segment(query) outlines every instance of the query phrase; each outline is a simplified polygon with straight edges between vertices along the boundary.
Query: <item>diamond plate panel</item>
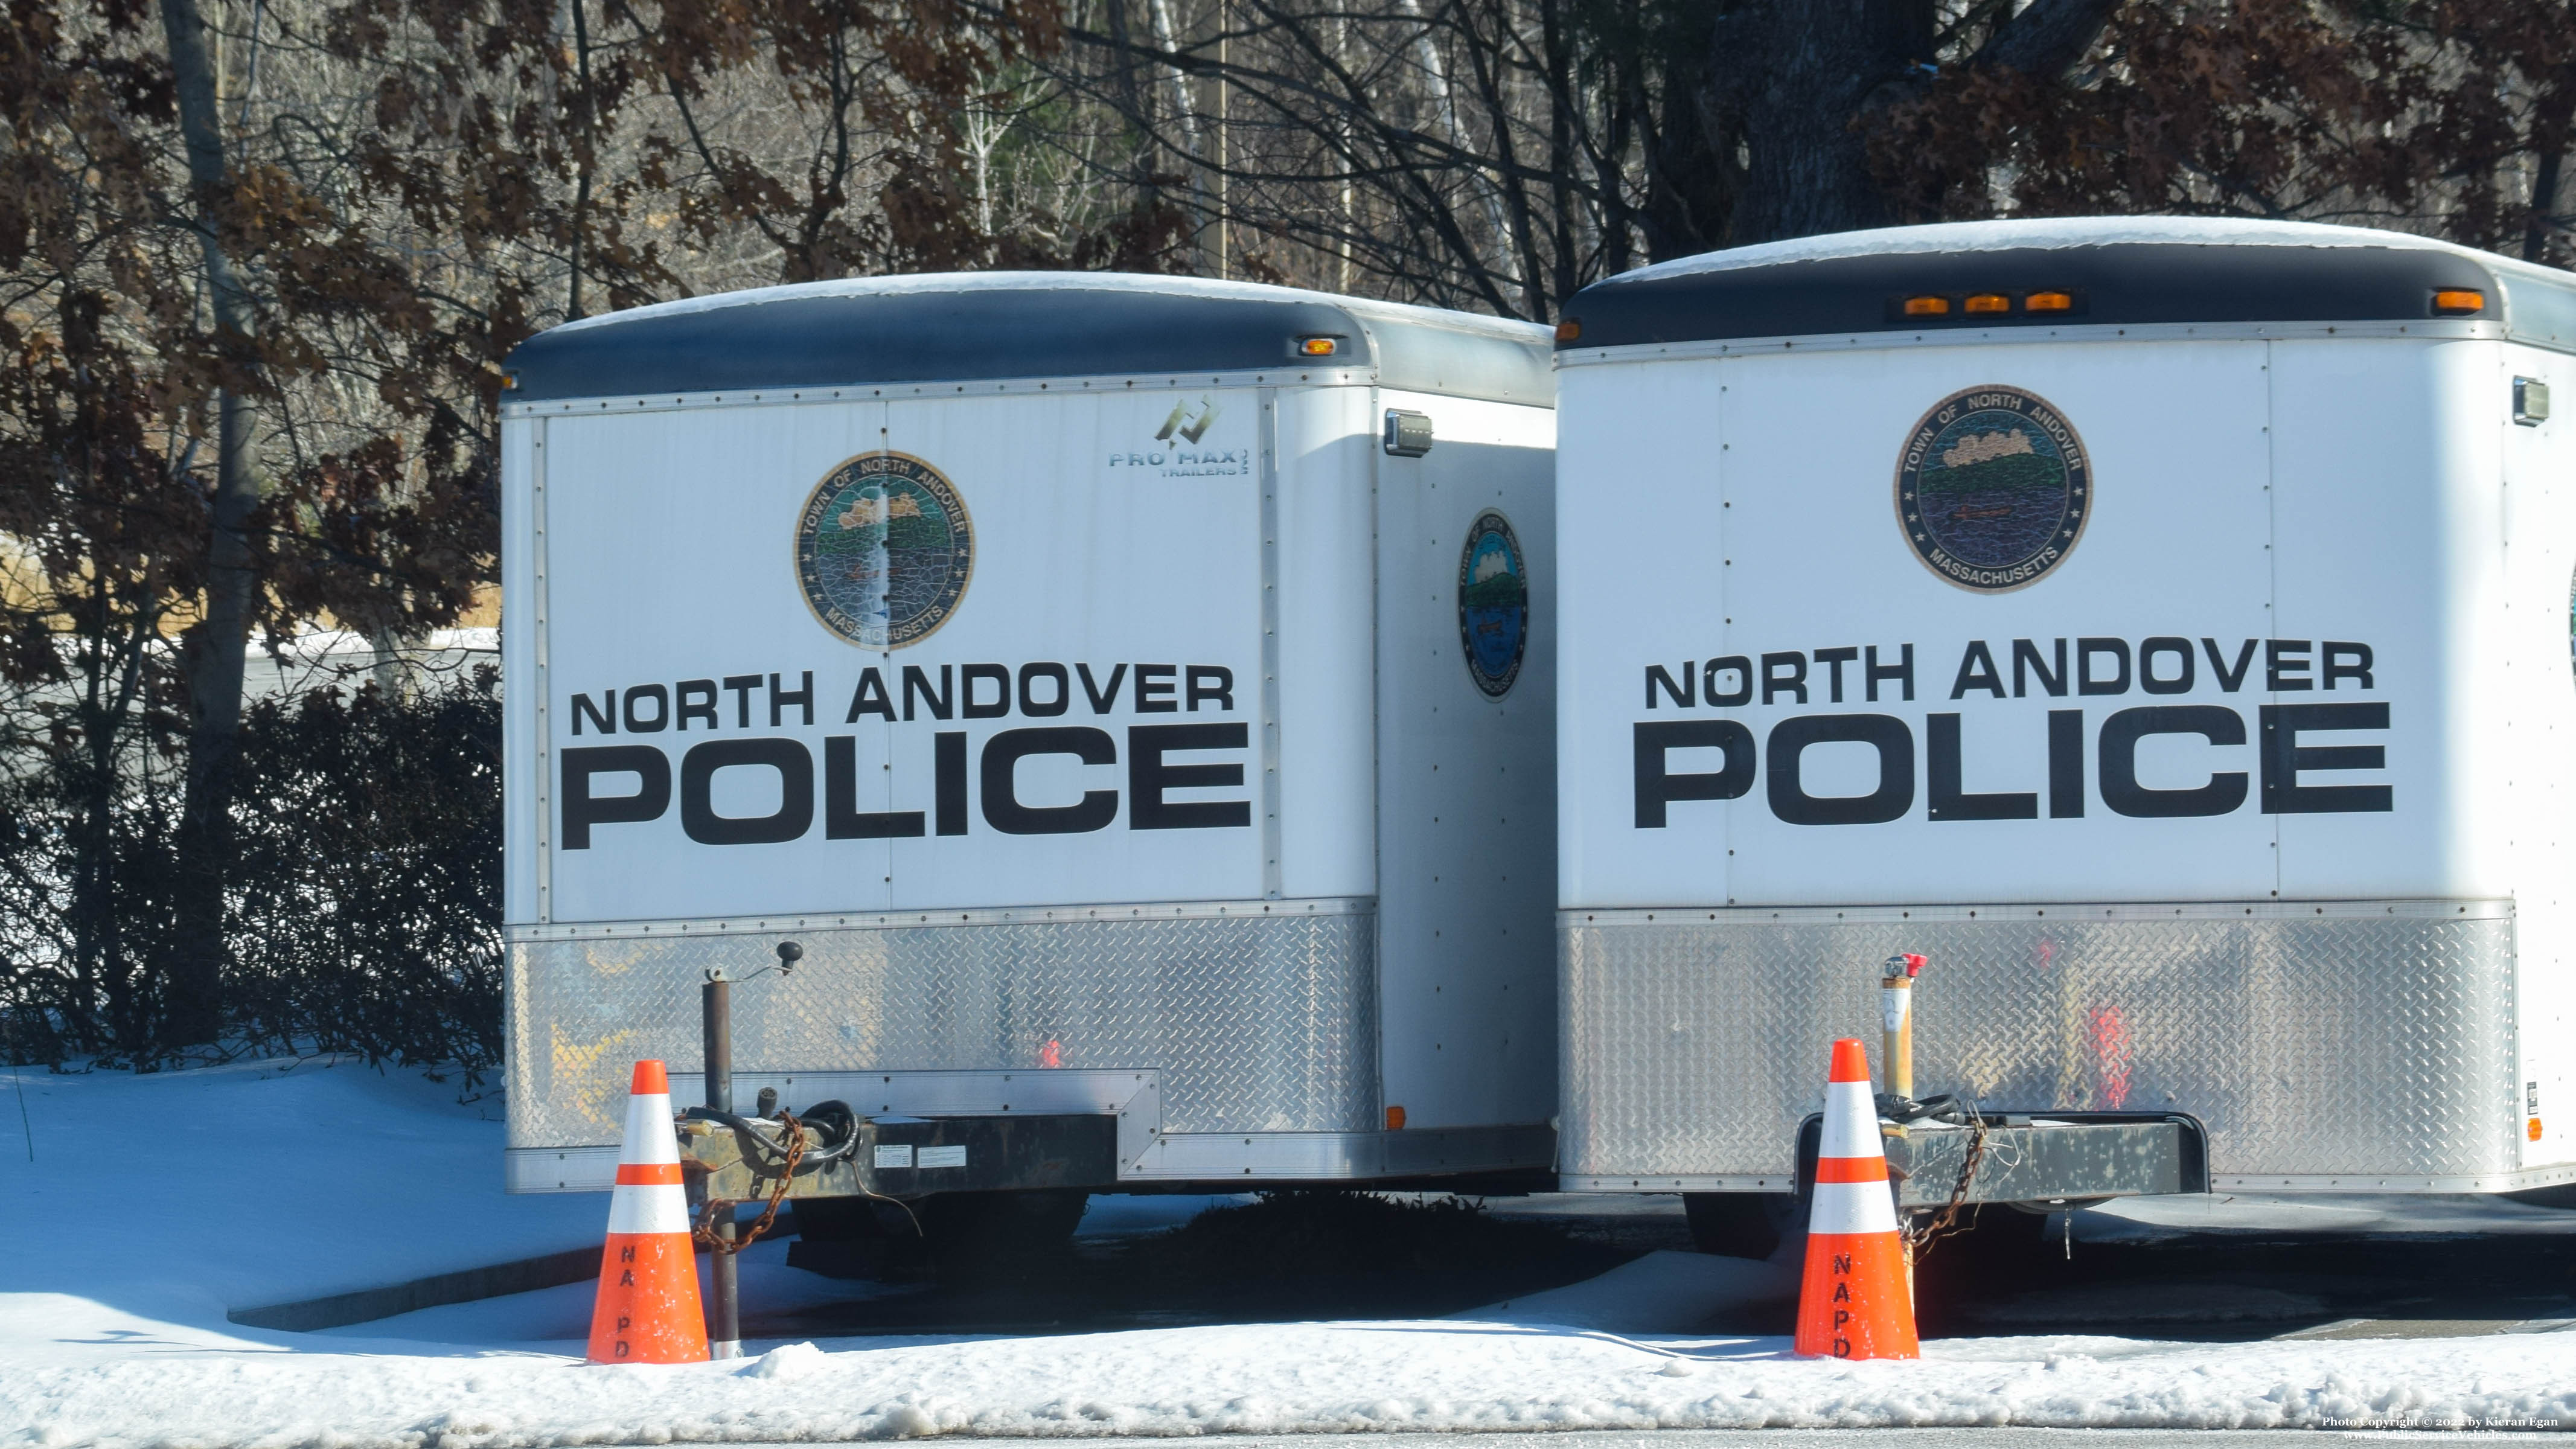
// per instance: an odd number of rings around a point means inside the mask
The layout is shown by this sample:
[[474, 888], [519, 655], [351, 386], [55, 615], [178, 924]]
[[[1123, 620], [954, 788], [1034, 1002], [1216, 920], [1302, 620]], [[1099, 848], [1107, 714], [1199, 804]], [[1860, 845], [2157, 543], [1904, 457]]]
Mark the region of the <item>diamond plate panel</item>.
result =
[[1787, 1174], [1799, 1120], [1820, 1107], [1829, 1040], [1857, 1034], [1878, 1048], [1877, 965], [1895, 951], [1926, 951], [1932, 961], [1916, 994], [1917, 1093], [1958, 1090], [1997, 1110], [2182, 1110], [2206, 1123], [2213, 1174], [2479, 1175], [2514, 1171], [2513, 923], [2507, 907], [2344, 903], [2330, 907], [2153, 907], [1945, 908], [1935, 911], [1694, 912], [1680, 925], [1635, 912], [1560, 915], [1562, 1171], [1570, 1175]]
[[1035, 1069], [1050, 1041], [1062, 1068], [1160, 1068], [1166, 1132], [1316, 1132], [1373, 1130], [1378, 1097], [1375, 914], [1346, 906], [1314, 914], [1047, 921], [777, 930], [736, 937], [654, 935], [521, 940], [511, 944], [508, 988], [510, 1145], [553, 1148], [617, 1142], [630, 1063], [653, 1056], [694, 1068], [701, 1058], [699, 988], [705, 967], [722, 961], [739, 976], [767, 961], [769, 943], [792, 934], [806, 952], [795, 974], [738, 983], [731, 994], [736, 1071]]

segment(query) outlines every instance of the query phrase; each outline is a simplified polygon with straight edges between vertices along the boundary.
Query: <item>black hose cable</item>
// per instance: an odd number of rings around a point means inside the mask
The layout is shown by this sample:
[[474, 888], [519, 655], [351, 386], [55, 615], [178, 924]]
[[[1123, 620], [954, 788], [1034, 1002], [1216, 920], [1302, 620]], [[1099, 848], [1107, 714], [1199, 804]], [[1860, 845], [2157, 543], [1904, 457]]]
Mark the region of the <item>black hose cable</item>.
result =
[[1918, 1100], [1908, 1099], [1885, 1093], [1878, 1093], [1875, 1102], [1877, 1113], [1882, 1119], [1902, 1123], [1926, 1120], [1961, 1126], [1973, 1125], [1975, 1116], [1961, 1105], [1954, 1094], [1944, 1093]]
[[[788, 1147], [764, 1133], [758, 1120], [699, 1106], [686, 1109], [680, 1115], [684, 1120], [707, 1121], [730, 1129], [735, 1135], [742, 1159], [758, 1177], [780, 1176], [788, 1169]], [[822, 1144], [803, 1152], [793, 1165], [799, 1176], [845, 1158], [857, 1143], [856, 1116], [843, 1102], [824, 1102], [801, 1118]]]

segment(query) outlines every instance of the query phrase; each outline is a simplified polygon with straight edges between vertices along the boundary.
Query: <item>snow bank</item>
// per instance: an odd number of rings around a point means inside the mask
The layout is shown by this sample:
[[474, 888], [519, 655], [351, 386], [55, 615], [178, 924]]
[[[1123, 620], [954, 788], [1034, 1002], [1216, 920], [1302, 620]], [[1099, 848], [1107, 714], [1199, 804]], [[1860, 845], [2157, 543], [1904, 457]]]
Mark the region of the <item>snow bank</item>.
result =
[[[283, 1060], [139, 1076], [121, 1071], [59, 1076], [26, 1067], [0, 1086], [0, 1238], [18, 1246], [0, 1259], [0, 1295], [63, 1293], [168, 1323], [224, 1326], [226, 1312], [365, 1289], [600, 1243], [605, 1221], [605, 1196], [507, 1196], [502, 1183], [503, 1128], [498, 1101], [459, 1105], [457, 1085], [429, 1082], [416, 1071]], [[113, 1164], [148, 1143], [152, 1170], [140, 1179]]]
[[1854, 1364], [1786, 1359], [1781, 1340], [1639, 1342], [1579, 1331], [1426, 1322], [1185, 1329], [1036, 1339], [782, 1345], [746, 1362], [665, 1368], [587, 1367], [535, 1355], [416, 1357], [166, 1348], [90, 1364], [0, 1368], [0, 1444], [364, 1449], [747, 1440], [837, 1440], [944, 1435], [1055, 1437], [1304, 1432], [2023, 1425], [2073, 1427], [2556, 1427], [2576, 1424], [2576, 1394], [2563, 1337], [2533, 1336], [2448, 1341], [2165, 1345], [2101, 1339], [1948, 1340], [1928, 1344], [1923, 1362]]

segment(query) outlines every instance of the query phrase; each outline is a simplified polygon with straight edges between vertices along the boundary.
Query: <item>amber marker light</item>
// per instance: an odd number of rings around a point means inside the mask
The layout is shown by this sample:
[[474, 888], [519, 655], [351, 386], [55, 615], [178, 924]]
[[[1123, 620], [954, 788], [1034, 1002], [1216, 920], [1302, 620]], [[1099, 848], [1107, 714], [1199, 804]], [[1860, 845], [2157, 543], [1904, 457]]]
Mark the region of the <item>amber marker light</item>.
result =
[[1399, 1105], [1388, 1105], [1385, 1110], [1385, 1117], [1388, 1130], [1401, 1130], [1406, 1126], [1407, 1116], [1405, 1107]]
[[2048, 290], [2030, 293], [2024, 300], [2024, 311], [2034, 313], [2060, 313], [2072, 311], [2074, 300], [2071, 294], [2063, 291]]
[[1987, 293], [1970, 295], [1965, 300], [1964, 310], [1971, 314], [2002, 314], [2011, 311], [2011, 299], [2004, 294]]
[[1951, 303], [1948, 298], [1940, 296], [1917, 296], [1904, 299], [1902, 308], [1904, 315], [1914, 317], [1947, 315], [1951, 309]]
[[2483, 291], [2472, 289], [2440, 289], [2433, 294], [2432, 311], [2436, 316], [2464, 316], [2473, 315], [2483, 310], [2486, 300]]
[[1580, 339], [1582, 332], [1582, 325], [1579, 319], [1565, 318], [1554, 325], [1554, 341], [1560, 345], [1574, 343]]
[[1327, 336], [1316, 336], [1299, 339], [1298, 348], [1300, 354], [1311, 357], [1328, 357], [1334, 355], [1337, 350], [1337, 339]]

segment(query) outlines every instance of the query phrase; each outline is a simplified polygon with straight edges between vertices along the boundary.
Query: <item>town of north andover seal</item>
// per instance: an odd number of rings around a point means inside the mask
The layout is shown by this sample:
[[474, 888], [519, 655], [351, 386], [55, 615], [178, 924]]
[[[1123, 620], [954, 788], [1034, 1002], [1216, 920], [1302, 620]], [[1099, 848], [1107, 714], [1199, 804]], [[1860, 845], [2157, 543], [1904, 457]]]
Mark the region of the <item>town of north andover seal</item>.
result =
[[891, 650], [918, 643], [939, 628], [955, 611], [971, 577], [974, 551], [972, 522], [952, 483], [927, 462], [901, 453], [883, 452], [856, 456], [836, 466], [814, 488], [800, 513], [795, 542], [796, 570], [805, 599], [820, 623], [850, 642], [868, 649]]
[[1462, 551], [1458, 585], [1458, 601], [1462, 646], [1473, 681], [1485, 696], [1499, 699], [1511, 689], [1526, 653], [1529, 621], [1529, 593], [1524, 556], [1507, 518], [1498, 511], [1486, 510], [1470, 525]]
[[2064, 561], [2082, 535], [2091, 507], [2090, 459], [2072, 425], [2044, 399], [2019, 388], [1989, 384], [1946, 397], [1918, 421], [1904, 445], [1895, 479], [1895, 500], [1901, 528], [1912, 549], [1926, 566], [1949, 583], [1977, 592], [2004, 592], [2032, 585]]

